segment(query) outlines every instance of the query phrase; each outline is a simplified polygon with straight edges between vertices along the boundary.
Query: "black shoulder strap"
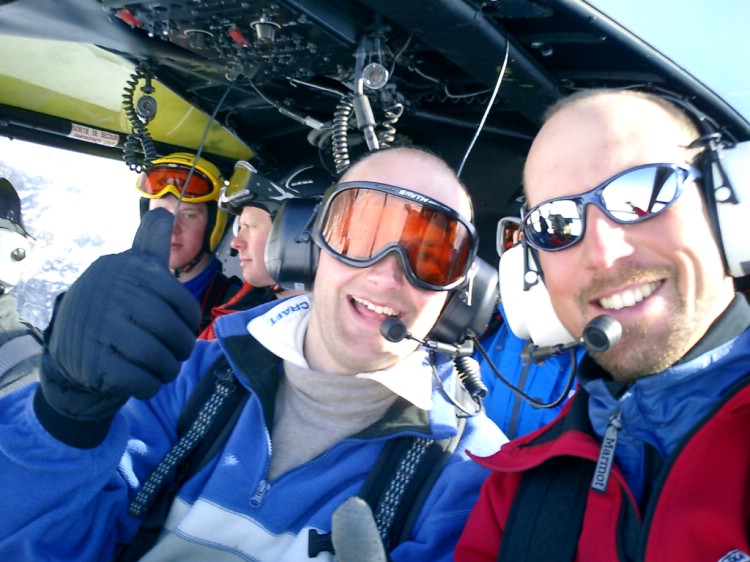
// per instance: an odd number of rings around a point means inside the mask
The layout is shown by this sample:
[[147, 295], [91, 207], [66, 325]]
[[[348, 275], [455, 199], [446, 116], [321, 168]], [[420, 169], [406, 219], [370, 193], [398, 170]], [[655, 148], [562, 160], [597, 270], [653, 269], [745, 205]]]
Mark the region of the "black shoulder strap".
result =
[[[453, 438], [442, 440], [435, 440], [410, 436], [391, 439], [386, 443], [357, 495], [370, 505], [385, 551], [390, 551], [409, 538], [414, 525], [435, 482], [457, 447], [465, 425], [465, 418], [459, 418], [457, 434]], [[330, 533], [321, 534], [313, 530], [309, 531], [308, 556], [313, 559], [321, 552], [334, 552]]]
[[14, 369], [24, 361], [43, 353], [43, 334], [37, 327], [23, 319], [19, 319], [20, 323], [27, 328], [26, 332], [10, 339], [0, 345], [0, 395], [10, 392], [30, 382], [38, 380], [38, 373], [34, 370], [24, 373], [11, 373]]
[[[453, 438], [434, 442], [420, 466], [420, 470], [410, 484], [403, 500], [401, 511], [394, 520], [394, 525], [391, 532], [392, 538], [392, 548], [408, 539], [424, 504], [435, 483], [455, 451], [462, 435], [466, 420], [465, 416], [458, 418], [457, 433]], [[400, 530], [399, 534], [395, 534], [393, 530]]]
[[[198, 383], [183, 409], [178, 422], [178, 442], [162, 461], [163, 462], [172, 455], [195, 425], [208, 422], [208, 427], [192, 446], [182, 461], [178, 463], [174, 469], [174, 476], [166, 487], [156, 492], [153, 502], [142, 508], [145, 512], [144, 522], [131, 543], [120, 546], [116, 559], [120, 562], [128, 562], [138, 560], [153, 547], [158, 539], [172, 503], [182, 484], [203, 467], [224, 444], [231, 432], [249, 396], [245, 387], [237, 382], [225, 356], [221, 355], [214, 364], [212, 368]], [[209, 403], [219, 393], [223, 394], [223, 399], [209, 421], [206, 419], [205, 410]], [[131, 512], [136, 503], [137, 497], [131, 505]], [[148, 479], [142, 489], [148, 485]], [[154, 473], [160, 471], [158, 466]]]
[[503, 535], [497, 562], [548, 562], [553, 561], [565, 562], [574, 560], [582, 525], [589, 490], [594, 472], [595, 462], [572, 457], [560, 457], [549, 461], [524, 475], [514, 498]]
[[[191, 445], [184, 458], [174, 468], [174, 476], [164, 488], [156, 490], [153, 500], [146, 498], [139, 508], [145, 512], [144, 520], [132, 542], [121, 546], [115, 559], [121, 562], [137, 561], [152, 548], [158, 539], [172, 503], [180, 487], [207, 462], [224, 443], [231, 431], [248, 397], [248, 392], [236, 380], [223, 354], [215, 363], [211, 371], [200, 380], [185, 406], [178, 422], [178, 442], [151, 475], [158, 473], [162, 464], [173, 455], [195, 424], [208, 423], [205, 432]], [[203, 410], [218, 392], [223, 395], [223, 400], [208, 421]], [[132, 513], [142, 491], [149, 485], [150, 476], [129, 508]]]
[[177, 433], [178, 437], [182, 437], [189, 429], [195, 419], [196, 419], [201, 408], [209, 399], [214, 392], [216, 383], [215, 378], [218, 373], [219, 369], [225, 369], [229, 366], [225, 356], [221, 355], [215, 362], [210, 371], [199, 380], [182, 409], [177, 424]]
[[198, 418], [203, 407], [216, 391], [217, 380], [230, 381], [235, 385], [235, 389], [222, 406], [214, 419], [210, 428], [198, 443], [193, 451], [179, 468], [180, 480], [178, 487], [191, 476], [196, 473], [211, 459], [227, 440], [233, 429], [249, 397], [247, 389], [237, 381], [225, 356], [221, 355], [212, 369], [213, 376], [204, 376], [199, 382], [182, 411], [177, 426], [178, 437], [185, 436]]
[[454, 452], [462, 434], [466, 418], [459, 418], [457, 435], [449, 439], [435, 440], [413, 437], [404, 437], [390, 440], [385, 446], [362, 486], [358, 495], [370, 505], [386, 550], [390, 551], [403, 541], [407, 540], [424, 503], [438, 477]]
[[23, 319], [19, 319], [19, 322], [28, 328], [29, 334], [33, 336], [40, 345], [43, 344], [44, 338], [43, 332], [37, 326], [32, 323], [28, 321]]
[[0, 396], [13, 391], [18, 388], [38, 379], [38, 371], [34, 369], [21, 369], [15, 370], [23, 361], [41, 355], [43, 350], [41, 342], [35, 333], [25, 333], [4, 342], [0, 347]]
[[12, 338], [0, 345], [0, 377], [25, 360], [42, 353], [42, 348], [39, 341], [31, 334], [28, 333]]

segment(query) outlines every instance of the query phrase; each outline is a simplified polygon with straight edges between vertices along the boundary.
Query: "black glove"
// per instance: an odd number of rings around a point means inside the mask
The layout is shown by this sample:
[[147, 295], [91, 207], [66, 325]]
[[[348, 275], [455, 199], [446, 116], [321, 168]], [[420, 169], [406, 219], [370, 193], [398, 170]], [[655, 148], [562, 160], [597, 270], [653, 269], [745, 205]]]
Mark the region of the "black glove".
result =
[[157, 209], [144, 214], [131, 250], [97, 259], [72, 285], [66, 293], [58, 297], [51, 322], [46, 331], [40, 389], [35, 400], [35, 409], [40, 422], [53, 436], [70, 445], [85, 448], [96, 446], [106, 437], [113, 416], [130, 397], [149, 399], [165, 383], [173, 380], [194, 346], [200, 315], [199, 303], [168, 269], [169, 248], [174, 216], [165, 209]]

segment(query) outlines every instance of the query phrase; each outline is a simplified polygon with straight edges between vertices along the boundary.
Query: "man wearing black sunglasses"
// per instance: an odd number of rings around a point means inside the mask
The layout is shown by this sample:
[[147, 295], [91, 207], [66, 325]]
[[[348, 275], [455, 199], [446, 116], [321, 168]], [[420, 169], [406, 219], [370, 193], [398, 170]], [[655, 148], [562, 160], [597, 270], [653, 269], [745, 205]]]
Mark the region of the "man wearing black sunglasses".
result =
[[750, 421], [750, 306], [735, 290], [724, 259], [728, 241], [718, 243], [700, 180], [708, 152], [692, 119], [677, 106], [656, 96], [629, 91], [595, 91], [575, 94], [551, 110], [528, 155], [523, 176], [527, 200], [523, 215], [524, 240], [539, 264], [556, 315], [571, 335], [580, 336], [588, 322], [603, 314], [622, 324], [622, 339], [607, 351], [589, 352], [580, 364], [578, 390], [561, 417], [534, 433], [517, 440], [481, 463], [493, 470], [457, 547], [457, 561], [534, 560], [747, 560], [750, 552], [750, 446], [746, 438]]
[[[432, 330], [452, 292], [467, 280], [477, 249], [469, 196], [449, 166], [436, 156], [414, 148], [395, 148], [372, 153], [353, 165], [324, 197], [311, 234], [319, 254], [311, 292], [216, 319], [216, 341], [199, 340], [177, 377], [177, 362], [187, 356], [197, 315], [195, 302], [166, 269], [170, 226], [160, 209], [146, 215], [132, 250], [95, 262], [58, 302], [47, 344], [41, 385], [0, 402], [0, 483], [6, 492], [0, 527], [0, 559], [79, 560], [137, 559], [148, 549], [147, 559], [256, 560], [276, 561], [328, 560], [366, 560], [421, 561], [448, 561], [487, 471], [469, 459], [467, 448], [491, 455], [505, 438], [483, 412], [467, 409], [452, 359], [418, 344]], [[206, 380], [217, 388], [187, 432], [181, 433], [182, 413]], [[217, 428], [227, 430], [212, 454], [192, 455], [215, 444], [199, 437], [236, 397], [240, 397]], [[344, 502], [378, 484], [373, 516]], [[412, 337], [393, 342], [380, 334], [383, 322], [396, 317]], [[168, 487], [176, 492], [163, 507], [164, 525], [148, 507]], [[145, 514], [147, 523], [136, 547], [130, 548]]]

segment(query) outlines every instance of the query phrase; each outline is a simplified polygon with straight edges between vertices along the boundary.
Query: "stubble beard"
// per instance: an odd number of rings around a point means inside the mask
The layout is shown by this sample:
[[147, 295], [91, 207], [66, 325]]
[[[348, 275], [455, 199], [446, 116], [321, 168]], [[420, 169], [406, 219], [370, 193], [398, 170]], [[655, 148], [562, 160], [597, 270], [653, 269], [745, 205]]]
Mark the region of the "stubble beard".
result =
[[697, 319], [704, 316], [708, 307], [704, 304], [698, 303], [694, 314], [690, 314], [687, 301], [682, 295], [673, 310], [668, 310], [656, 321], [641, 320], [624, 327], [621, 339], [611, 350], [599, 353], [591, 353], [592, 358], [611, 375], [614, 380], [625, 382], [633, 382], [641, 378], [660, 373], [678, 362], [693, 346], [699, 338], [696, 334], [698, 323]]
[[[676, 363], [690, 350], [703, 334], [697, 334], [698, 328], [710, 312], [713, 304], [704, 299], [699, 300], [692, 305], [683, 294], [676, 290], [675, 295], [658, 317], [643, 318], [624, 326], [620, 341], [608, 351], [590, 353], [593, 359], [617, 381], [630, 382], [662, 372]], [[659, 268], [641, 268], [636, 265], [622, 268], [614, 274], [596, 276], [588, 291], [579, 296], [582, 304], [589, 302], [590, 296], [609, 286], [625, 283], [643, 283], [655, 279], [673, 280], [673, 287], [679, 287], [679, 273], [674, 267], [666, 266]]]

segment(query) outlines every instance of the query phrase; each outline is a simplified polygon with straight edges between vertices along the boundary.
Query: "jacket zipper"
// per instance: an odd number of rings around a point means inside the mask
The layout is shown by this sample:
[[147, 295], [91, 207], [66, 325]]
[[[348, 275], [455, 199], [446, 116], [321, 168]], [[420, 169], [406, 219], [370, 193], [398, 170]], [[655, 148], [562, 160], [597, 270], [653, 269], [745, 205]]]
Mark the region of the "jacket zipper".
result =
[[261, 504], [265, 495], [271, 487], [271, 485], [266, 479], [262, 479], [259, 483], [257, 488], [250, 500], [250, 505], [254, 507], [260, 507]]

